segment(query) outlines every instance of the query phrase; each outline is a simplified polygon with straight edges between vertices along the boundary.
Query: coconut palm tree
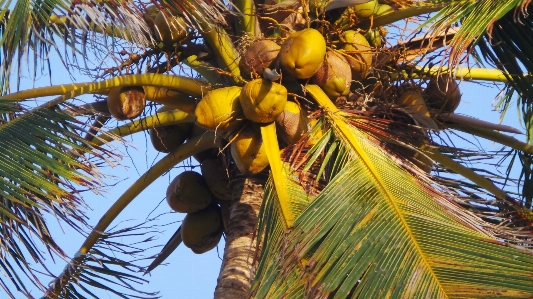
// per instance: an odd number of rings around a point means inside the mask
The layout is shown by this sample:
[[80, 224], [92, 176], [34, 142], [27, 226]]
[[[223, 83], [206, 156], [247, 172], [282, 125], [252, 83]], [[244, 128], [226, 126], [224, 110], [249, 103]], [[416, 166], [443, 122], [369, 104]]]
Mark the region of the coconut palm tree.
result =
[[[0, 1], [2, 108], [0, 172], [2, 196], [0, 211], [0, 286], [14, 299], [16, 290], [31, 298], [24, 275], [49, 298], [83, 298], [92, 295], [93, 288], [103, 288], [122, 297], [154, 297], [129, 283], [145, 281], [137, 274], [154, 270], [182, 242], [199, 254], [215, 246], [224, 230], [226, 242], [215, 298], [352, 298], [531, 297], [533, 293], [532, 208], [532, 128], [530, 36], [533, 32], [528, 0], [498, 1], [423, 0], [237, 1], [204, 0], [192, 1], [41, 1]], [[142, 226], [111, 233], [108, 226], [137, 195], [170, 169], [193, 155], [203, 167], [212, 162], [217, 166], [204, 173], [205, 184], [210, 188], [207, 204], [189, 204], [187, 219], [148, 266], [116, 258], [130, 245], [112, 240]], [[103, 184], [97, 167], [118, 157], [106, 146], [144, 130], [152, 130], [153, 139], [167, 154], [137, 179], [92, 228], [82, 213], [83, 191]], [[526, 131], [526, 142], [508, 135], [519, 130], [453, 113], [461, 98], [457, 80], [504, 82], [498, 107], [504, 115], [515, 97]], [[88, 236], [77, 253], [48, 286], [39, 281], [30, 260], [42, 264], [41, 242], [52, 255], [66, 258], [43, 218], [48, 212]], [[56, 71], [47, 58], [57, 54], [66, 69], [79, 68], [94, 80], [18, 91], [20, 70], [27, 65], [33, 71]], [[498, 155], [454, 147], [454, 140], [472, 136], [488, 139], [505, 147]], [[188, 127], [187, 140], [171, 147], [163, 138], [163, 128]], [[520, 175], [500, 175], [482, 165], [501, 155], [503, 164], [520, 168]], [[201, 236], [199, 227], [186, 228], [206, 209], [214, 217], [197, 219], [196, 223], [216, 222], [218, 226]], [[172, 209], [179, 209], [173, 199], [194, 188], [170, 188], [166, 195]], [[38, 106], [25, 105], [27, 99], [57, 96]], [[223, 186], [215, 188], [208, 174], [217, 170]], [[165, 107], [156, 112], [144, 107], [147, 101]], [[92, 95], [94, 102], [80, 103], [82, 95]]]

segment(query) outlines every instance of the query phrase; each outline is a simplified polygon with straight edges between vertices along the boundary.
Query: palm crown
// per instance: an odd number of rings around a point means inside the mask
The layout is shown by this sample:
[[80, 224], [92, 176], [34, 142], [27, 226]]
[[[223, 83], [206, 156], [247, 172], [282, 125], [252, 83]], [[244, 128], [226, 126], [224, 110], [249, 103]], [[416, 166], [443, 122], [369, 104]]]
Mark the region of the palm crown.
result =
[[[136, 290], [123, 280], [144, 281], [125, 270], [153, 271], [181, 242], [198, 254], [211, 250], [225, 234], [226, 246], [215, 298], [307, 298], [530, 297], [533, 292], [531, 146], [502, 132], [521, 133], [515, 129], [453, 113], [462, 98], [458, 79], [506, 82], [499, 106], [505, 112], [516, 95], [529, 143], [532, 127], [530, 39], [533, 28], [526, 0], [502, 1], [389, 0], [273, 1], [154, 1], [150, 3], [35, 1], [2, 2], [0, 31], [2, 47], [2, 154], [0, 161], [2, 199], [0, 209], [0, 270], [12, 281], [0, 283], [13, 298], [9, 284], [31, 298], [19, 273], [26, 273], [48, 298], [81, 298], [90, 293], [89, 286], [103, 288], [122, 296], [129, 296], [108, 286], [114, 278], [124, 289]], [[181, 226], [147, 268], [117, 259], [101, 245], [126, 246], [109, 240], [122, 232], [105, 231], [119, 213], [144, 189], [172, 167], [192, 156], [201, 164], [203, 176], [184, 171], [170, 185], [166, 196], [172, 210], [188, 214]], [[105, 144], [148, 129], [155, 149], [168, 153], [137, 180], [113, 205], [94, 227], [89, 227], [83, 213], [82, 189], [97, 188], [101, 182], [98, 166], [117, 158]], [[32, 69], [46, 68], [47, 56], [55, 52], [68, 68], [76, 57], [99, 57], [105, 52], [112, 67], [93, 69], [80, 65], [95, 81], [11, 92], [20, 82], [11, 82], [13, 70], [25, 64], [25, 55], [36, 56]], [[91, 230], [77, 254], [48, 287], [34, 277], [28, 260], [43, 261], [35, 237], [55, 255], [65, 256], [42, 217], [48, 211], [80, 231]], [[463, 162], [466, 156], [485, 158], [482, 152], [469, 152], [445, 143], [449, 132], [461, 131], [505, 145], [508, 155], [521, 160], [521, 174], [516, 178], [481, 171]], [[47, 96], [58, 97], [37, 107], [24, 107], [24, 100]], [[520, 194], [510, 195], [499, 186], [510, 181], [522, 188]], [[103, 99], [87, 105], [74, 100], [87, 93]], [[122, 121], [114, 130], [104, 129], [111, 118]], [[146, 108], [148, 102], [164, 105], [156, 113]], [[154, 295], [138, 290], [145, 298]]]

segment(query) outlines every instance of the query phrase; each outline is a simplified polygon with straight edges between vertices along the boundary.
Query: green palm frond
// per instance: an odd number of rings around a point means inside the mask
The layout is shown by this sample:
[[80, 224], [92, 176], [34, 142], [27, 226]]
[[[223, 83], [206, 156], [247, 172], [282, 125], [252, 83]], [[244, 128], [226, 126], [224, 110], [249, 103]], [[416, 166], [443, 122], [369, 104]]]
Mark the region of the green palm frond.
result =
[[293, 228], [287, 231], [280, 231], [279, 210], [274, 209], [275, 193], [266, 192], [264, 207], [271, 214], [263, 213], [264, 234], [269, 236], [264, 242], [253, 294], [254, 298], [428, 298], [464, 297], [473, 298], [521, 298], [533, 295], [531, 271], [533, 264], [533, 252], [514, 248], [496, 237], [497, 230], [454, 203], [452, 198], [423, 180], [400, 168], [372, 137], [350, 125], [348, 120], [338, 112], [331, 110], [326, 116], [334, 135], [332, 140], [339, 143], [330, 164], [339, 164], [337, 173], [331, 172], [327, 185], [298, 217]]
[[[3, 154], [0, 158], [0, 240], [0, 256], [4, 257], [2, 267], [9, 277], [16, 277], [15, 272], [19, 270], [32, 276], [29, 260], [41, 264], [43, 257], [38, 243], [42, 242], [53, 255], [64, 256], [63, 252], [55, 242], [43, 217], [43, 213], [50, 213], [79, 231], [87, 228], [85, 216], [81, 210], [85, 205], [81, 197], [81, 192], [96, 189], [100, 184], [98, 166], [102, 161], [116, 157], [108, 151], [94, 146], [82, 138], [79, 134], [85, 132], [85, 125], [63, 113], [58, 108], [32, 110], [0, 126], [0, 137], [4, 141], [0, 145], [0, 150]], [[21, 280], [11, 280], [17, 288], [24, 288]], [[4, 288], [7, 288], [3, 281], [0, 281]], [[86, 157], [87, 152], [92, 155]], [[36, 285], [40, 286], [37, 279]]]

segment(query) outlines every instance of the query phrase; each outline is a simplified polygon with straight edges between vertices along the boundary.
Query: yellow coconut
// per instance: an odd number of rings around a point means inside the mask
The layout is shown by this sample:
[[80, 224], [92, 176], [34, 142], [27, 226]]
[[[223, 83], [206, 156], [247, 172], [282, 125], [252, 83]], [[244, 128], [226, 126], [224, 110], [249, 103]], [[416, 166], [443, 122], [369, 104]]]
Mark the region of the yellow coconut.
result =
[[295, 144], [307, 130], [307, 118], [304, 111], [302, 111], [298, 104], [294, 102], [288, 101], [285, 106], [284, 111], [277, 117], [276, 121], [276, 125], [277, 131], [282, 140], [286, 142], [289, 145]]
[[283, 110], [287, 101], [287, 90], [283, 85], [263, 79], [257, 79], [249, 82], [243, 87], [239, 98], [243, 113], [246, 118], [254, 122], [263, 123], [268, 123], [274, 121], [276, 118]]
[[183, 244], [191, 249], [194, 253], [199, 254], [204, 253], [216, 247], [220, 240], [224, 229], [222, 219], [222, 214], [218, 205], [210, 205], [209, 207], [195, 213], [190, 213], [186, 215], [182, 223], [180, 232], [182, 238]]
[[384, 4], [379, 4], [375, 6], [375, 9], [373, 14], [376, 18], [377, 17], [390, 13], [394, 12], [394, 10], [390, 5]]
[[132, 119], [140, 115], [144, 109], [146, 104], [146, 99], [144, 91], [141, 86], [133, 86], [131, 87], [119, 87], [111, 88], [108, 94], [107, 104], [109, 111], [113, 117], [119, 120]]
[[167, 17], [163, 12], [159, 12], [154, 19], [155, 27], [156, 34], [163, 43], [167, 44], [171, 44], [183, 39], [187, 34], [187, 27], [184, 20], [180, 17], [176, 16], [172, 17]]
[[212, 195], [201, 174], [193, 171], [184, 171], [174, 178], [168, 187], [166, 193], [167, 202], [174, 211], [184, 213], [193, 213], [199, 211], [208, 207], [212, 200]]
[[430, 80], [426, 90], [425, 90], [424, 94], [426, 101], [427, 106], [436, 110], [449, 113], [454, 112], [460, 103], [461, 99], [461, 95], [458, 84], [447, 74], [443, 74]]
[[228, 187], [229, 183], [229, 179], [227, 171], [222, 159], [218, 158], [212, 159], [207, 159], [203, 161], [200, 167], [202, 174], [207, 185], [212, 193], [217, 199], [224, 200], [228, 200], [228, 201], [232, 199], [232, 190]]
[[272, 40], [259, 40], [252, 43], [246, 50], [240, 60], [239, 65], [242, 75], [246, 78], [251, 78], [255, 76], [261, 77], [265, 69], [274, 61], [278, 54], [280, 50], [280, 46]]
[[327, 51], [326, 58], [324, 62], [317, 72], [312, 78], [313, 82], [321, 87], [328, 96], [337, 97], [348, 94], [352, 78], [351, 69], [346, 59], [340, 54], [333, 51]]
[[197, 124], [204, 129], [221, 133], [233, 131], [240, 126], [243, 119], [241, 106], [239, 101], [239, 97], [241, 92], [241, 87], [232, 86], [213, 90], [207, 93], [198, 104], [195, 110], [195, 115], [197, 118]]
[[366, 39], [363, 35], [353, 30], [346, 30], [340, 37], [341, 43], [340, 43], [342, 51], [345, 55], [344, 56], [347, 60], [352, 70], [352, 79], [359, 80], [363, 79], [367, 76], [370, 66], [372, 62], [372, 51], [370, 45]]
[[259, 129], [251, 124], [238, 133], [238, 134], [234, 139], [230, 146], [232, 158], [240, 171], [245, 174], [257, 174], [266, 168], [269, 164], [265, 149]]
[[[193, 125], [192, 123], [181, 123], [183, 124], [178, 124], [159, 127], [150, 128], [149, 132], [152, 145], [157, 151], [167, 153], [174, 150], [184, 143], [185, 141], [190, 135]], [[157, 112], [162, 112], [167, 111], [174, 110], [172, 107], [164, 106], [157, 110]]]
[[377, 0], [372, 0], [370, 1], [365, 3], [354, 5], [353, 8], [355, 12], [357, 17], [362, 18], [367, 18], [373, 15], [375, 11], [377, 6], [379, 5]]
[[324, 60], [326, 51], [326, 43], [324, 38], [320, 32], [315, 29], [309, 28], [291, 34], [284, 42], [280, 51], [280, 63], [284, 70], [293, 76], [299, 79], [306, 79], [313, 76], [321, 65]]

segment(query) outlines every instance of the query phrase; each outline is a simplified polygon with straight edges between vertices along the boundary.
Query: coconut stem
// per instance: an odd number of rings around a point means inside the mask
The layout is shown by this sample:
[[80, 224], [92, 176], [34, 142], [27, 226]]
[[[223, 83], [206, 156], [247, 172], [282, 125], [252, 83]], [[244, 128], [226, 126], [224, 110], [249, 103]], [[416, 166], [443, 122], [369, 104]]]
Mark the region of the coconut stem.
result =
[[455, 129], [478, 136], [510, 147], [528, 154], [533, 154], [533, 146], [526, 143], [520, 141], [513, 137], [500, 133], [496, 131], [484, 128], [476, 128], [467, 126], [452, 124], [446, 124], [446, 126]]
[[125, 75], [94, 83], [84, 83], [60, 85], [32, 89], [18, 92], [6, 95], [0, 98], [2, 100], [25, 100], [25, 99], [52, 95], [63, 94], [63, 96], [51, 101], [39, 108], [46, 108], [54, 106], [71, 98], [88, 93], [92, 93], [103, 90], [107, 90], [113, 87], [140, 86], [150, 86], [170, 89], [185, 93], [195, 97], [202, 97], [204, 92], [209, 90], [208, 83], [204, 81], [186, 77], [172, 75], [158, 74], [140, 74], [136, 75]]
[[[426, 68], [418, 67], [412, 71], [404, 70], [399, 73], [392, 73], [390, 78], [395, 79], [399, 77], [399, 76], [417, 79], [420, 79], [447, 73], [451, 72], [456, 78], [466, 80], [500, 82], [508, 82], [508, 78], [506, 77], [511, 75], [496, 69], [477, 68], [459, 67], [450, 71], [448, 68], [442, 67], [434, 67]], [[526, 74], [522, 75], [533, 82], [533, 76]]]
[[377, 17], [372, 20], [372, 25], [374, 28], [385, 25], [394, 23], [394, 22], [406, 19], [407, 18], [417, 16], [424, 14], [435, 12], [440, 10], [450, 4], [446, 4], [428, 5], [426, 4], [424, 5], [408, 7], [404, 9], [399, 10]]
[[129, 135], [152, 128], [154, 128], [181, 123], [191, 123], [195, 121], [194, 115], [178, 110], [172, 111], [160, 112], [148, 117], [134, 121], [118, 127], [97, 137], [93, 142], [93, 146], [99, 146], [105, 143], [112, 141], [115, 136], [123, 137]]
[[241, 13], [238, 18], [236, 24], [237, 29], [242, 32], [250, 36], [255, 37], [257, 33], [256, 30], [258, 27], [257, 19], [255, 15], [255, 9], [253, 0], [234, 0], [233, 3], [236, 7]]
[[213, 84], [215, 83], [219, 83], [218, 80], [219, 82], [221, 76], [216, 71], [213, 66], [206, 62], [198, 60], [198, 56], [196, 55], [192, 55], [181, 61], [185, 64], [201, 75], [209, 82]]

